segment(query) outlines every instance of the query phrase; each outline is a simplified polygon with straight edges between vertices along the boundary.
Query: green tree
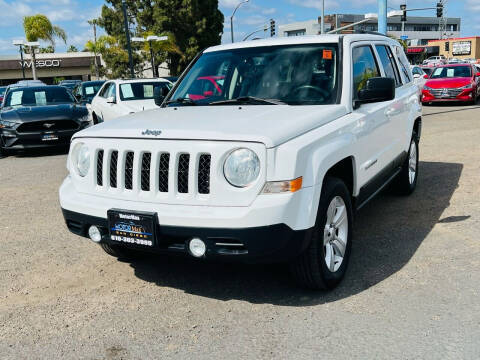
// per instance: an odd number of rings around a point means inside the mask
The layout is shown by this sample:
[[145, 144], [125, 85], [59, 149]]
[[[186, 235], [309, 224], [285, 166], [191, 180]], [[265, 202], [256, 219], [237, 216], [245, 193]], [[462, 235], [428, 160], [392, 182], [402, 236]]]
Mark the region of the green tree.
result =
[[77, 46], [76, 48], [74, 45], [70, 45], [67, 50], [67, 52], [78, 52]]
[[48, 46], [40, 48], [39, 51], [41, 53], [53, 53], [55, 52], [55, 48], [51, 45], [48, 45]]
[[[156, 59], [166, 58], [170, 71], [174, 75], [181, 73], [198, 52], [207, 47], [219, 44], [221, 39], [224, 17], [218, 8], [218, 0], [126, 0], [130, 24], [135, 24], [132, 34], [141, 35], [148, 33], [157, 35], [168, 34], [171, 41], [175, 41], [176, 48], [164, 49], [158, 49], [155, 54]], [[122, 46], [126, 46], [121, 0], [105, 0], [109, 5], [103, 5], [99, 24], [104, 28], [108, 35], [115, 36]], [[142, 44], [133, 44], [134, 49], [142, 49]]]
[[[41, 40], [49, 42], [54, 50], [55, 44], [55, 39], [58, 38], [62, 40], [66, 44], [67, 35], [63, 29], [57, 26], [53, 25], [50, 21], [46, 16], [41, 14], [30, 16], [25, 16], [23, 19], [23, 25], [26, 38], [28, 42], [35, 42]], [[32, 70], [33, 78], [37, 80], [36, 71], [36, 62], [34, 49], [33, 47], [29, 49], [32, 57]]]

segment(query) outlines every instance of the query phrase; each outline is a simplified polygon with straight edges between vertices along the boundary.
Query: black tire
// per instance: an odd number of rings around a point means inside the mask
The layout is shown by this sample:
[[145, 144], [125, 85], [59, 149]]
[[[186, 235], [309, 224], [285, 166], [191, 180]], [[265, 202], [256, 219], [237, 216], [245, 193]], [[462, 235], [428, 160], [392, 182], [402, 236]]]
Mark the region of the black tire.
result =
[[132, 260], [137, 259], [142, 257], [143, 253], [135, 250], [117, 245], [112, 245], [104, 243], [99, 244], [103, 250], [108, 254], [119, 259]]
[[[403, 195], [409, 195], [413, 193], [416, 187], [418, 178], [419, 168], [419, 140], [417, 135], [414, 130], [412, 137], [408, 153], [401, 170], [394, 181], [394, 189], [398, 194]], [[410, 161], [410, 157], [412, 150], [412, 145], [415, 145], [416, 151], [416, 166], [415, 177], [412, 183], [410, 179], [409, 167]]]
[[[331, 177], [327, 177], [324, 181], [317, 216], [316, 223], [310, 234], [310, 243], [308, 247], [291, 265], [291, 271], [293, 276], [298, 283], [305, 287], [316, 290], [327, 290], [335, 288], [341, 281], [345, 275], [348, 265], [351, 252], [353, 223], [353, 216], [351, 195], [344, 182], [337, 178]], [[327, 221], [327, 210], [331, 202], [337, 196], [341, 197], [344, 202], [348, 220], [347, 243], [345, 249], [343, 260], [339, 268], [333, 272], [328, 269], [325, 259], [326, 249], [324, 245], [324, 231]]]

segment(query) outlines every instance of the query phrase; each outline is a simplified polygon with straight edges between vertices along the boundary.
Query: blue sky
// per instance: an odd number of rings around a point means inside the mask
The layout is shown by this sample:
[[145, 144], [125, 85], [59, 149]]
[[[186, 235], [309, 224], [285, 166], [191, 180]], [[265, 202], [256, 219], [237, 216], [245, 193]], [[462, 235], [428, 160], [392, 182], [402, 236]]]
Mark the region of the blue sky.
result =
[[[12, 39], [23, 38], [22, 20], [23, 16], [39, 13], [47, 15], [53, 23], [62, 27], [67, 31], [68, 39], [68, 45], [72, 44], [81, 49], [87, 40], [93, 37], [92, 31], [86, 20], [99, 16], [101, 7], [105, 2], [101, 0], [0, 0], [0, 12], [1, 16], [0, 29], [0, 54], [11, 54], [16, 52], [16, 48], [11, 45]], [[250, 0], [250, 2], [242, 6], [236, 15], [234, 26], [236, 40], [240, 40], [247, 34], [260, 28], [272, 18], [279, 24], [305, 20], [316, 19], [320, 13], [321, 0]], [[448, 0], [447, 16], [462, 17], [462, 36], [468, 36], [480, 34], [480, 23], [477, 18], [480, 13], [480, 0]], [[362, 14], [370, 12], [377, 12], [377, 0], [326, 0], [326, 14], [337, 13], [355, 13]], [[223, 41], [230, 41], [230, 23], [229, 19], [234, 7], [241, 0], [219, 0], [221, 10], [225, 16], [225, 24]], [[438, 0], [389, 0], [388, 6], [398, 10], [401, 3], [406, 2], [409, 8], [434, 6]], [[417, 12], [417, 15], [434, 16], [434, 10]], [[59, 43], [56, 51], [64, 51], [66, 47]], [[257, 36], [264, 36], [261, 31]]]

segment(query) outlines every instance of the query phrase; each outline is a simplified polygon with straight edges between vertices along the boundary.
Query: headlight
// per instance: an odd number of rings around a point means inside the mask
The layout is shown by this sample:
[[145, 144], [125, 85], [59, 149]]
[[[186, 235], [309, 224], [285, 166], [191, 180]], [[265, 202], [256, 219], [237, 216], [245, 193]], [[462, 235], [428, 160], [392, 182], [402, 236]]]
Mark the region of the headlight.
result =
[[90, 163], [90, 153], [89, 149], [87, 145], [83, 143], [79, 143], [74, 146], [72, 160], [75, 169], [80, 176], [85, 177], [89, 171]]
[[474, 86], [471, 84], [467, 84], [467, 85], [460, 87], [457, 89], [462, 90], [470, 89]]
[[257, 180], [260, 172], [260, 162], [256, 153], [251, 150], [244, 148], [240, 148], [230, 153], [224, 164], [224, 176], [229, 183], [234, 186], [243, 188], [248, 186]]
[[0, 120], [0, 128], [12, 128], [16, 123], [14, 121]]
[[424, 85], [424, 90], [433, 90], [431, 87], [425, 86]]

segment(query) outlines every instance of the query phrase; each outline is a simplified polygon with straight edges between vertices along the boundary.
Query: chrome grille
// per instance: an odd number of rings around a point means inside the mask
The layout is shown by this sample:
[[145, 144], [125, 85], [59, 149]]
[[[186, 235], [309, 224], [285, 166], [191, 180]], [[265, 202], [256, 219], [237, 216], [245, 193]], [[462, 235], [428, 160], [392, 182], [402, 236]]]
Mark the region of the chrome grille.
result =
[[177, 180], [178, 186], [178, 192], [181, 193], [188, 193], [189, 179], [188, 180], [189, 175], [189, 171], [190, 155], [188, 154], [181, 154], [179, 158], [178, 167], [178, 176]]
[[463, 90], [456, 88], [440, 88], [438, 89], [433, 89], [428, 91], [435, 97], [438, 98], [456, 98]]
[[110, 187], [115, 188], [117, 188], [117, 171], [118, 155], [118, 151], [114, 151], [111, 153], [110, 166]]
[[210, 173], [211, 159], [211, 155], [207, 154], [202, 154], [199, 159], [198, 170], [197, 176], [198, 176], [197, 182], [198, 184], [198, 192], [201, 194], [208, 194], [210, 191]]
[[[212, 158], [211, 154], [197, 153], [199, 154], [158, 152], [129, 151], [121, 152], [109, 149], [97, 149], [96, 166], [96, 181], [99, 186], [120, 189], [148, 192], [188, 194], [200, 194], [205, 195], [211, 193], [211, 180]], [[105, 167], [109, 171], [104, 171]]]
[[97, 154], [97, 185], [102, 186], [103, 186], [103, 164], [104, 150], [99, 150]]

